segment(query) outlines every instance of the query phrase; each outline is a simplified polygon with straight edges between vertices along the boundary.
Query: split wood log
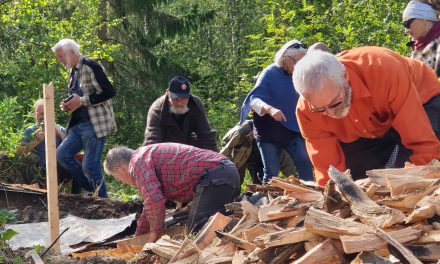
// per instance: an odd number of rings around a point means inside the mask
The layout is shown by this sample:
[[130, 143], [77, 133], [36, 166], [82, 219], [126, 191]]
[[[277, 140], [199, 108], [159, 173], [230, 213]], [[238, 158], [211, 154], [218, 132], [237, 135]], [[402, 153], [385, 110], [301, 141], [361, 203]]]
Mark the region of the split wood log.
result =
[[256, 237], [270, 233], [278, 232], [284, 230], [276, 225], [272, 224], [258, 223], [258, 224], [251, 228], [243, 232], [243, 237], [249, 242], [253, 242]]
[[302, 249], [302, 243], [300, 244], [296, 244], [295, 246], [291, 246], [278, 251], [277, 252], [276, 256], [268, 263], [270, 264], [282, 264], [290, 262], [289, 260], [291, 257], [295, 257], [298, 252]]
[[301, 184], [289, 182], [289, 181], [277, 177], [273, 177], [269, 182], [270, 186], [274, 186], [284, 190], [286, 190], [294, 192], [308, 193], [312, 193], [316, 195], [317, 197], [321, 197], [322, 199], [322, 192], [306, 186]]
[[369, 198], [373, 200], [375, 194], [378, 189], [379, 191], [380, 186], [374, 183], [372, 183], [368, 188], [366, 191], [366, 193]]
[[212, 243], [213, 238], [216, 236], [214, 231], [223, 230], [226, 226], [233, 219], [220, 213], [216, 213], [215, 215], [211, 217], [208, 223], [206, 224], [204, 229], [199, 233], [193, 242], [193, 245], [197, 247], [200, 250], [202, 250]]
[[[304, 247], [306, 251], [307, 252], [311, 250], [321, 243], [327, 238], [323, 237], [319, 237], [321, 238], [314, 239], [308, 240], [310, 241], [305, 241], [304, 243]], [[341, 247], [342, 249], [342, 246]]]
[[[291, 244], [274, 247], [267, 248], [261, 249], [257, 248], [254, 252], [251, 253], [249, 257], [252, 257], [253, 254], [257, 257], [256, 261], [261, 261], [264, 263], [270, 263], [274, 264], [280, 262], [274, 262], [274, 260], [279, 261], [275, 258], [281, 253], [279, 252], [285, 252], [290, 249], [293, 250], [288, 252], [290, 256], [294, 256], [297, 254], [301, 254], [303, 250], [303, 243], [296, 243], [298, 244], [291, 245]], [[285, 261], [281, 263], [286, 263], [289, 261]], [[255, 259], [251, 258], [251, 261]]]
[[250, 191], [255, 193], [256, 192], [261, 192], [265, 193], [271, 191], [271, 192], [282, 193], [283, 191], [284, 190], [277, 187], [269, 185], [265, 185], [265, 186], [257, 184], [250, 184], [245, 187]]
[[331, 165], [328, 172], [330, 178], [335, 182], [342, 195], [350, 202], [352, 213], [359, 217], [362, 222], [380, 227], [387, 227], [403, 221], [405, 216], [402, 212], [388, 207], [379, 205], [369, 198], [361, 188], [356, 185], [348, 175], [339, 171]]
[[268, 219], [264, 221], [270, 221], [279, 219], [290, 218], [297, 216], [301, 216], [305, 215], [310, 205], [298, 205], [296, 210], [284, 211], [284, 207], [279, 210], [268, 211], [266, 214], [266, 219]]
[[197, 253], [196, 253], [182, 259], [171, 262], [171, 261], [167, 263], [171, 264], [181, 264], [196, 263], [199, 258], [199, 254]]
[[305, 218], [305, 215], [299, 215], [301, 216], [292, 217], [294, 218], [287, 219], [284, 221], [278, 222], [277, 225], [283, 228], [289, 228], [296, 227], [302, 223]]
[[341, 252], [336, 249], [332, 244], [340, 242], [335, 240], [327, 239], [306, 253], [301, 257], [293, 262], [295, 264], [321, 263], [344, 263], [346, 262]]
[[247, 257], [249, 253], [245, 250], [237, 250], [232, 260], [232, 264], [245, 264], [246, 262]]
[[218, 257], [214, 258], [209, 259], [209, 261], [204, 262], [199, 262], [201, 261], [197, 262], [200, 264], [204, 263], [215, 264], [228, 264], [232, 262], [233, 258], [234, 257]]
[[226, 226], [233, 219], [220, 213], [217, 213], [213, 216], [212, 216], [203, 229], [199, 233], [191, 244], [191, 245], [187, 243], [183, 243], [181, 248], [177, 252], [170, 261], [170, 263], [176, 262], [189, 257], [193, 255], [198, 253], [212, 243], [215, 236], [215, 231], [223, 230]]
[[148, 243], [144, 245], [143, 250], [149, 253], [151, 252], [152, 253], [158, 256], [167, 260], [169, 260], [174, 256], [178, 249], [179, 248], [174, 248], [170, 247], [162, 246], [158, 244], [154, 243]]
[[256, 245], [245, 240], [234, 236], [227, 233], [224, 233], [219, 231], [215, 231], [216, 235], [223, 241], [226, 242], [230, 242], [234, 244], [238, 247], [249, 251], [251, 252], [252, 251], [256, 248]]
[[334, 212], [337, 217], [345, 219], [352, 217], [352, 211], [350, 206], [348, 204], [347, 207], [340, 209]]
[[285, 230], [257, 237], [254, 241], [256, 245], [262, 248], [265, 247], [271, 247], [283, 245], [296, 243], [313, 239], [319, 238], [320, 236], [314, 233], [310, 232], [303, 228], [293, 228]]
[[418, 244], [427, 244], [436, 243], [440, 243], [440, 230], [431, 230], [427, 232], [425, 234], [416, 240], [411, 243]]
[[307, 213], [304, 224], [306, 230], [326, 237], [338, 239], [340, 235], [362, 235], [368, 233], [373, 233], [374, 229], [367, 225], [347, 219], [343, 219], [332, 215], [321, 210], [311, 207]]
[[326, 185], [324, 192], [323, 203], [323, 210], [326, 212], [331, 213], [346, 206], [348, 204], [347, 203], [343, 201], [341, 196], [339, 192], [336, 191], [335, 185], [334, 181], [330, 180]]
[[191, 240], [187, 238], [181, 243], [181, 244], [180, 248], [177, 251], [174, 256], [170, 259], [169, 263], [173, 263], [173, 262], [177, 261], [182, 254], [182, 253], [186, 251], [189, 245], [190, 247], [191, 243]]
[[151, 241], [151, 235], [147, 233], [148, 234], [146, 234], [131, 238], [118, 241], [117, 243], [117, 247], [121, 247], [130, 245], [133, 246], [138, 245], [136, 246], [141, 246], [145, 245], [148, 241]]
[[359, 254], [358, 254], [356, 258], [349, 264], [373, 264], [371, 263], [378, 264], [392, 264], [394, 263], [388, 260], [371, 252], [363, 252]]
[[435, 205], [427, 205], [413, 211], [407, 218], [404, 219], [405, 223], [412, 223], [427, 219], [432, 218], [436, 213], [437, 212], [436, 207]]
[[400, 253], [409, 263], [414, 264], [422, 264], [422, 262], [414, 256], [414, 254], [395, 239], [380, 228], [376, 226], [376, 235], [377, 235], [383, 239], [389, 244], [399, 251]]
[[425, 197], [418, 202], [416, 206], [416, 208], [405, 220], [406, 223], [410, 223], [420, 221], [426, 219], [432, 218], [435, 214], [440, 215], [440, 188], [437, 188], [434, 193], [430, 196]]
[[408, 249], [418, 258], [423, 261], [436, 261], [440, 260], [440, 244], [431, 244], [427, 245], [407, 245]]
[[221, 263], [226, 260], [226, 263], [231, 263], [232, 260], [235, 253], [238, 249], [233, 243], [228, 243], [226, 244], [214, 247], [210, 247], [203, 250], [200, 254], [197, 263], [203, 264], [204, 263]]
[[280, 211], [283, 207], [284, 205], [279, 204], [275, 204], [273, 205], [269, 205], [260, 207], [258, 211], [258, 218], [260, 222], [265, 222], [270, 220], [270, 219], [267, 215], [268, 212], [275, 211]]
[[436, 183], [438, 181], [435, 179], [426, 179], [419, 177], [413, 177], [403, 178], [399, 176], [387, 176], [386, 179], [387, 185], [392, 198], [393, 197], [420, 190], [423, 190]]
[[242, 204], [243, 217], [240, 220], [231, 231], [230, 233], [235, 236], [240, 237], [242, 236], [242, 233], [250, 228], [258, 222], [258, 208], [249, 202], [247, 201], [243, 201]]
[[389, 206], [395, 208], [403, 208], [414, 209], [414, 208], [419, 201], [425, 197], [428, 196], [434, 192], [438, 187], [438, 183], [434, 183], [433, 185], [428, 187], [425, 189], [420, 191], [416, 191], [402, 195], [400, 195], [393, 197], [386, 197], [382, 199], [381, 198], [377, 203]]
[[296, 198], [304, 202], [315, 202], [319, 201], [322, 197], [322, 194], [318, 193], [302, 192], [287, 192], [287, 196], [290, 197]]
[[440, 167], [437, 165], [429, 166], [417, 166], [409, 168], [378, 169], [374, 170], [367, 171], [366, 173], [369, 177], [373, 183], [375, 183], [381, 186], [386, 186], [386, 177], [394, 176], [404, 178], [409, 178], [418, 177], [426, 179], [440, 179]]
[[150, 252], [158, 256], [167, 260], [167, 261], [171, 259], [174, 256], [181, 246], [181, 243], [178, 242], [171, 239], [170, 238], [169, 236], [165, 235], [166, 236], [162, 236], [159, 240], [154, 243], [146, 243], [143, 247], [143, 251]]
[[[343, 235], [340, 237], [343, 247], [345, 253], [352, 253], [364, 251], [371, 251], [385, 247], [386, 247], [387, 243], [381, 238], [374, 234], [366, 234], [359, 236], [351, 236]], [[401, 243], [406, 243], [416, 239], [420, 237], [423, 231], [420, 228], [408, 227], [400, 230], [392, 231], [388, 232], [389, 235], [394, 238]]]

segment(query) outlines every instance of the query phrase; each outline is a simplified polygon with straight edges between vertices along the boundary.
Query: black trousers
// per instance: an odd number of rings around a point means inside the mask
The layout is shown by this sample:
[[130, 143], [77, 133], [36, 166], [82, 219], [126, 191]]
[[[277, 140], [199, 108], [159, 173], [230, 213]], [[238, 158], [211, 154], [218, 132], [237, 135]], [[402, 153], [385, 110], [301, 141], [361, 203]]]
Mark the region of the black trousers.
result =
[[206, 223], [210, 216], [211, 216], [218, 212], [225, 213], [225, 209], [224, 205], [233, 201], [234, 198], [240, 194], [240, 178], [237, 169], [233, 163], [228, 160], [224, 160], [219, 166], [209, 170], [201, 177], [200, 182], [196, 185], [194, 198], [191, 204], [187, 225], [187, 229], [188, 233], [197, 232]]
[[251, 177], [253, 185], [254, 184], [261, 184], [264, 175], [263, 174], [263, 170], [264, 166], [261, 157], [258, 147], [255, 140], [253, 140], [252, 145], [252, 150], [247, 160], [239, 170], [240, 178], [241, 185], [244, 181], [246, 169], [247, 169]]
[[[350, 143], [339, 142], [344, 153], [346, 166], [350, 169], [352, 176], [354, 180], [365, 178], [366, 176], [365, 172], [368, 170], [384, 168], [397, 145], [398, 149], [396, 160], [393, 167], [399, 168], [404, 166], [404, 164], [412, 154], [412, 152], [403, 146], [399, 135], [395, 129], [391, 128], [385, 135], [383, 138], [370, 139], [362, 138]], [[439, 94], [423, 105], [435, 134], [440, 141], [440, 96]]]

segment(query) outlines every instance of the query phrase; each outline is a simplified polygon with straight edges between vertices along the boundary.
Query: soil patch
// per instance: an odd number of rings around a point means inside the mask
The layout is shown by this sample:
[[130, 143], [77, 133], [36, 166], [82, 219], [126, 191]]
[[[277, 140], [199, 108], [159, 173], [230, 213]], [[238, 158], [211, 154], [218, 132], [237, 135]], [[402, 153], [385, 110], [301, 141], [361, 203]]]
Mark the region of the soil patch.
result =
[[[60, 218], [66, 217], [68, 214], [87, 219], [119, 218], [136, 212], [142, 208], [142, 202], [125, 202], [109, 199], [100, 198], [88, 196], [68, 194], [59, 194], [59, 208]], [[2, 190], [0, 193], [0, 208], [11, 210], [17, 209], [16, 216], [18, 223], [31, 223], [48, 221], [47, 214], [47, 198], [46, 194], [41, 194], [6, 191]]]
[[[88, 196], [59, 193], [59, 208], [60, 218], [66, 217], [68, 214], [87, 219], [94, 219], [117, 218], [123, 217], [142, 210], [142, 202], [124, 202], [110, 199], [106, 199]], [[31, 193], [0, 190], [0, 208], [10, 210], [17, 210], [15, 215], [18, 223], [31, 223], [48, 221], [47, 202], [47, 194]], [[98, 256], [88, 257], [81, 260], [71, 258], [67, 256], [59, 255], [55, 254], [51, 251], [45, 258], [49, 263], [97, 263], [114, 264], [127, 263], [123, 260], [104, 256]], [[5, 255], [11, 260], [15, 257], [19, 256], [23, 258], [30, 249], [21, 249], [14, 251], [6, 249]]]

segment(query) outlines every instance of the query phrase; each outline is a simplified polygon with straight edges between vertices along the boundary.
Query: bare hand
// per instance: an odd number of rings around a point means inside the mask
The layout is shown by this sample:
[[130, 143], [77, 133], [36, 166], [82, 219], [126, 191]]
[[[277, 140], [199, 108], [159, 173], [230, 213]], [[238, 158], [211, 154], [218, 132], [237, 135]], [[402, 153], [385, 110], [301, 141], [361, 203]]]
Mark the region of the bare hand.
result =
[[44, 130], [42, 129], [37, 129], [39, 130], [35, 131], [35, 140], [38, 140], [36, 141], [41, 142], [44, 138], [45, 137]]
[[72, 112], [76, 110], [77, 109], [82, 106], [80, 99], [80, 96], [74, 93], [73, 96], [74, 97], [67, 102], [63, 102], [63, 100], [60, 104], [60, 107], [62, 111], [68, 111]]
[[276, 108], [272, 107], [271, 106], [269, 113], [273, 119], [274, 119], [279, 122], [284, 121], [285, 123], [286, 119], [286, 118], [282, 111]]
[[142, 236], [145, 237], [146, 243], [153, 243], [157, 241], [161, 236], [160, 233], [155, 232], [152, 232], [144, 234], [139, 234], [135, 233], [134, 237], [138, 237]]

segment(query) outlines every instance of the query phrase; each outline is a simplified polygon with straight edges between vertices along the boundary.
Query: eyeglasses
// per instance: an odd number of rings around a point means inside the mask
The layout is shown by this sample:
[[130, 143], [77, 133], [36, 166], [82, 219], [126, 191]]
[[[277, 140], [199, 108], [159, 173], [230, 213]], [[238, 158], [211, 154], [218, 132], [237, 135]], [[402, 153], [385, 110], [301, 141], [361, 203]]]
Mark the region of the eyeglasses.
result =
[[329, 105], [325, 107], [319, 108], [315, 108], [313, 105], [309, 104], [308, 105], [311, 112], [324, 112], [327, 110], [334, 109], [341, 105], [343, 103], [342, 98], [342, 86], [340, 86], [339, 94], [331, 101], [334, 102], [338, 99], [339, 100], [335, 103], [332, 103]]
[[408, 29], [410, 28], [412, 23], [414, 22], [416, 18], [410, 18], [412, 19], [405, 20], [403, 23], [404, 28]]
[[292, 45], [288, 47], [288, 49], [292, 48], [297, 49], [302, 48], [306, 49], [308, 47], [304, 44], [300, 43], [296, 43], [292, 44]]

